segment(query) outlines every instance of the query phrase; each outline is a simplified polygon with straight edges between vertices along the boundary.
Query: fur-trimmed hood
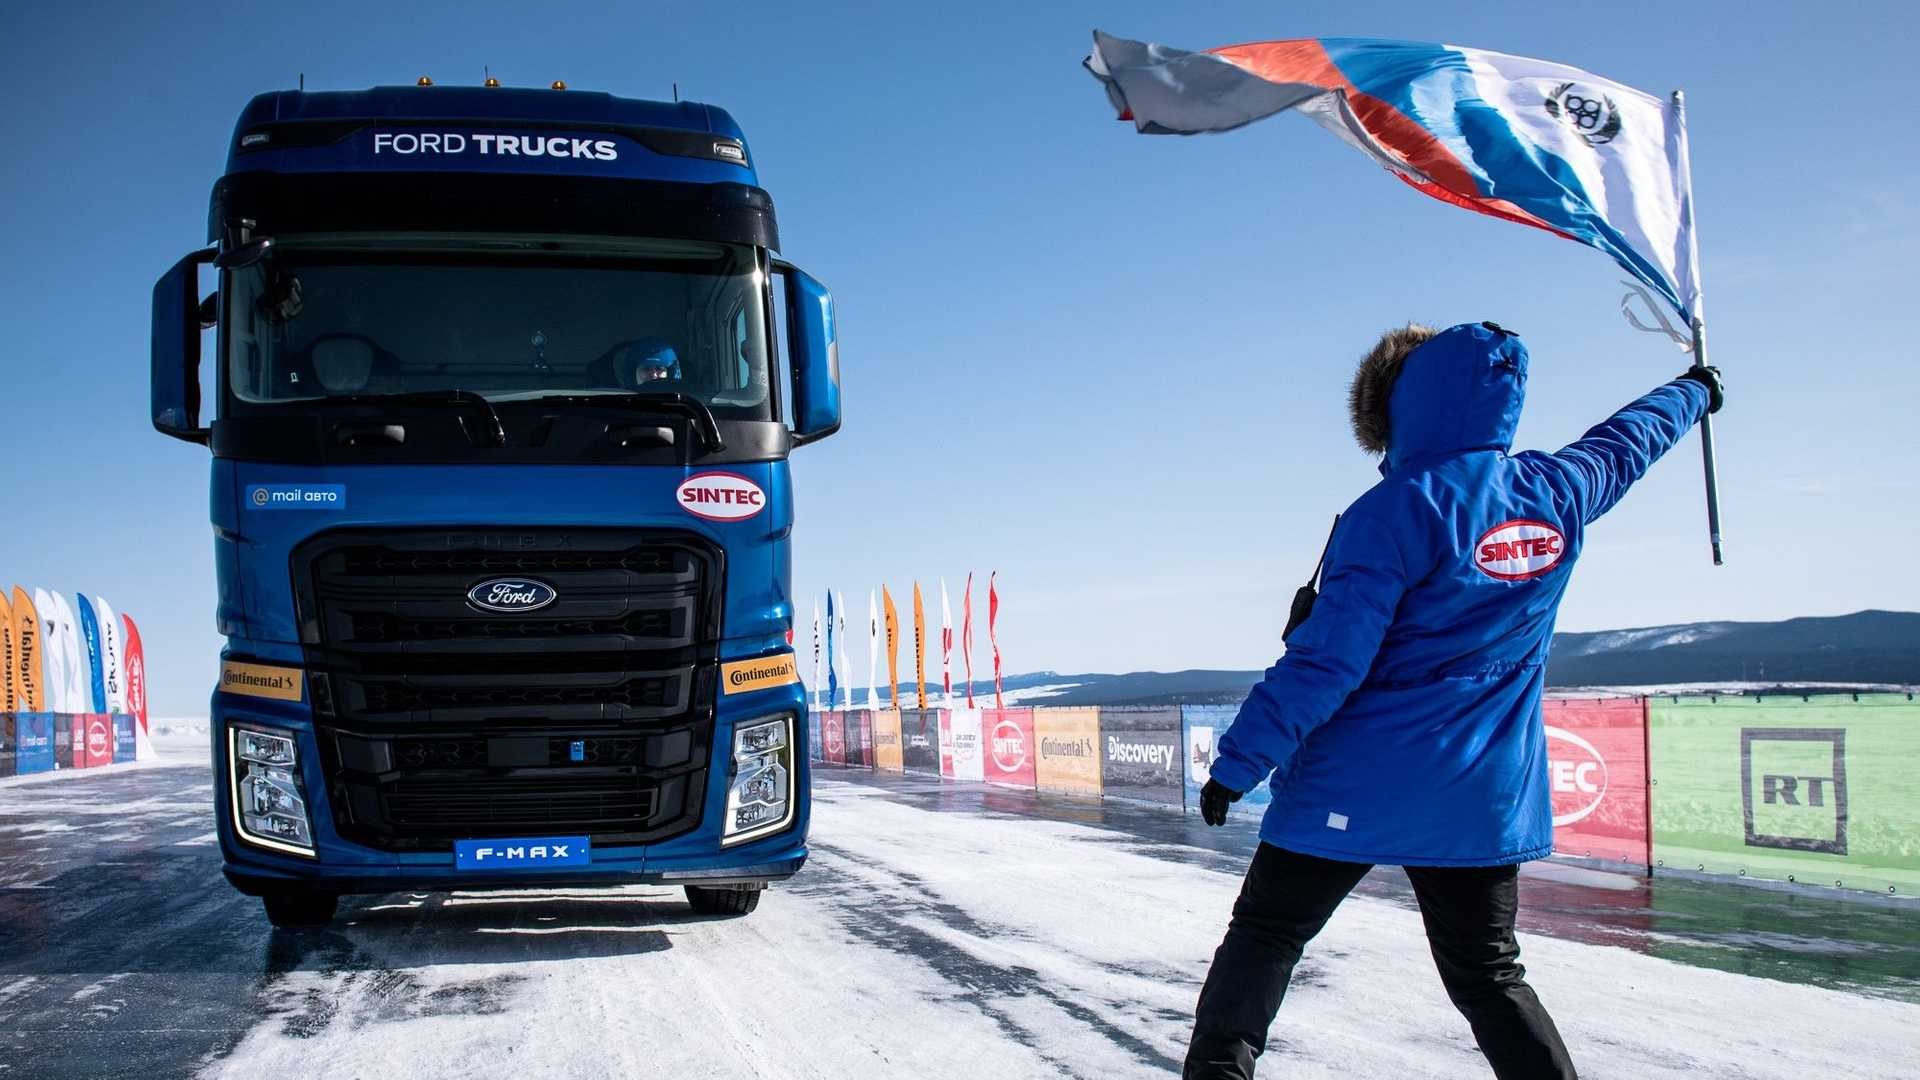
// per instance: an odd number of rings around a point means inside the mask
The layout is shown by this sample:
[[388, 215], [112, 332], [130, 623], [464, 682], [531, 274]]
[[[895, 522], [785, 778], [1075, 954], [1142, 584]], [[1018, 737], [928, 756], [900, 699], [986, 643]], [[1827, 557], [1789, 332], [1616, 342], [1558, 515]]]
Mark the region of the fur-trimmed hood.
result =
[[[1472, 450], [1491, 449], [1505, 452], [1511, 447], [1524, 399], [1529, 354], [1518, 337], [1493, 323], [1461, 324], [1432, 335], [1394, 364], [1387, 358], [1378, 363], [1362, 362], [1351, 395], [1356, 436], [1363, 446], [1386, 454], [1383, 471], [1393, 471], [1415, 458]], [[1374, 353], [1393, 352], [1386, 337]], [[1405, 332], [1417, 332], [1426, 328], [1409, 327]]]

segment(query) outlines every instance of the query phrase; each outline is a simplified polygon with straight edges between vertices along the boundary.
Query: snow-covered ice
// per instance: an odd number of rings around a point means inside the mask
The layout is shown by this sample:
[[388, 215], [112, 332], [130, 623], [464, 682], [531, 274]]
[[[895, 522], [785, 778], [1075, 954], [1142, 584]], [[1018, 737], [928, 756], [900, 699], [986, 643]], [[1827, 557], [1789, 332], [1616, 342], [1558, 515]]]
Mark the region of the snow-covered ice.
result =
[[[17, 1055], [24, 1076], [384, 1077], [388, 1076], [1088, 1078], [1164, 1077], [1178, 1073], [1194, 999], [1237, 888], [1236, 858], [1177, 840], [1191, 821], [1161, 810], [1108, 810], [1055, 799], [1048, 819], [1020, 816], [1035, 797], [907, 778], [880, 783], [835, 770], [817, 777], [812, 861], [744, 920], [696, 919], [673, 888], [555, 889], [349, 898], [331, 929], [301, 934], [272, 933], [256, 905], [219, 881], [204, 760], [184, 744], [168, 766], [1, 792], [0, 849], [9, 853], [0, 972], [0, 1065]], [[1865, 994], [1688, 965], [1612, 945], [1528, 933], [1524, 960], [1587, 1078], [1907, 1076], [1920, 1052], [1920, 992]], [[1356, 894], [1336, 915], [1300, 965], [1261, 1074], [1294, 1077], [1485, 1077], [1485, 1064], [1431, 969], [1417, 911], [1389, 897]], [[1761, 926], [1717, 944], [1758, 971], [1780, 953], [1885, 950], [1867, 938], [1852, 946]], [[1556, 864], [1535, 875], [1599, 908], [1640, 885], [1618, 875]], [[1641, 937], [1660, 946], [1700, 944], [1671, 925]], [[1920, 913], [1876, 907], [1875, 918], [1920, 928]], [[1127, 815], [1161, 815], [1173, 828], [1129, 831]], [[138, 824], [104, 820], [110, 806], [137, 808]]]

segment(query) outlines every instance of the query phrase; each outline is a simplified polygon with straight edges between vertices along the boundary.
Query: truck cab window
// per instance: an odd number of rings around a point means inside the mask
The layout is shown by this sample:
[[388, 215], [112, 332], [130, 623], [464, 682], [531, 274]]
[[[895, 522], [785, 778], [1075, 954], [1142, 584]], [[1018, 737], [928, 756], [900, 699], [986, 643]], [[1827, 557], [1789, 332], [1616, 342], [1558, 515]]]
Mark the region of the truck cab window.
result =
[[742, 246], [666, 241], [619, 251], [572, 251], [554, 242], [400, 249], [282, 241], [270, 259], [230, 273], [227, 381], [240, 407], [268, 407], [342, 394], [396, 394], [447, 389], [469, 390], [501, 403], [559, 394], [661, 390], [697, 396], [724, 419], [771, 420], [768, 335], [764, 323], [764, 284], [753, 249]]

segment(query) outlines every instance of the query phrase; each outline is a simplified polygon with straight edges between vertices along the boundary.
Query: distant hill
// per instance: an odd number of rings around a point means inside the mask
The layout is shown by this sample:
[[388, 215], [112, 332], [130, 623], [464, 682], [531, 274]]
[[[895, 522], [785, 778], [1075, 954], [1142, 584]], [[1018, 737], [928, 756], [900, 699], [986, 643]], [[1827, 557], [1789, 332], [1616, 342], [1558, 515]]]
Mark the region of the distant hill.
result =
[[1797, 618], [1778, 622], [1709, 622], [1613, 631], [1557, 635], [1547, 672], [1553, 686], [1625, 686], [1720, 681], [1775, 683], [1838, 682], [1912, 685], [1920, 682], [1920, 613], [1870, 610], [1842, 616]]
[[[1550, 688], [1673, 686], [1700, 683], [1735, 683], [1780, 686], [1831, 684], [1920, 685], [1920, 613], [1871, 610], [1842, 616], [1797, 618], [1776, 622], [1704, 622], [1597, 632], [1557, 634], [1547, 671]], [[1237, 704], [1261, 675], [1260, 671], [1187, 670], [1183, 671], [1068, 674], [1041, 671], [1004, 679], [1008, 703], [1062, 705]], [[991, 703], [991, 682], [975, 682], [975, 695]]]

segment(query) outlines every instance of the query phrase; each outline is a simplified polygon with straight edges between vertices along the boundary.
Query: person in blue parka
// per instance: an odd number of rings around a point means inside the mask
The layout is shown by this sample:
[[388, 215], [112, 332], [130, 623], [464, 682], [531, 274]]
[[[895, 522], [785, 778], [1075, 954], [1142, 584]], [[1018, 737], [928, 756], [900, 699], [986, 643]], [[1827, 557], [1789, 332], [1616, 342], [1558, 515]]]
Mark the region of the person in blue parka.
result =
[[1442, 980], [1498, 1077], [1570, 1077], [1576, 1074], [1552, 1021], [1525, 980], [1516, 945], [1517, 864], [1551, 853], [1552, 818], [1541, 698], [1555, 615], [1590, 525], [1722, 398], [1717, 371], [1698, 367], [1636, 401], [1558, 453], [1510, 452], [1527, 380], [1528, 351], [1516, 335], [1490, 322], [1438, 330], [1412, 325], [1388, 332], [1361, 363], [1350, 394], [1356, 437], [1365, 450], [1383, 454], [1382, 479], [1342, 514], [1329, 545], [1319, 599], [1218, 741], [1201, 805], [1208, 824], [1223, 824], [1229, 804], [1262, 781], [1272, 786], [1260, 842], [1199, 999], [1185, 1076], [1250, 1078], [1302, 949], [1374, 863], [1404, 866], [1412, 884]]

